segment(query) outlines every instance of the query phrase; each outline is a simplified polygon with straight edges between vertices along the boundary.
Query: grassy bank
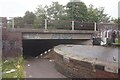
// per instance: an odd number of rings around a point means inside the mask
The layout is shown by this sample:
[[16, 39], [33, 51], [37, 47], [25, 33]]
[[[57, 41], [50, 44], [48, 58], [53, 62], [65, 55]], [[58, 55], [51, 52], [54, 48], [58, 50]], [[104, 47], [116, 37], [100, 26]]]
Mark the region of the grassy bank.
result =
[[120, 44], [120, 39], [116, 40], [116, 43], [119, 44]]
[[10, 59], [12, 60], [6, 60], [2, 62], [2, 78], [24, 78], [25, 74], [24, 76], [24, 61], [22, 57], [18, 57], [20, 58]]

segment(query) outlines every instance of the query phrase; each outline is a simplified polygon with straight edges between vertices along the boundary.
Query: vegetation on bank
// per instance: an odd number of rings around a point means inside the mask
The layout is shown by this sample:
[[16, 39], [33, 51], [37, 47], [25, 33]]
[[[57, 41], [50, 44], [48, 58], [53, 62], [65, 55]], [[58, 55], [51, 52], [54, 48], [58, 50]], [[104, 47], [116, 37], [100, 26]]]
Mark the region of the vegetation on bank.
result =
[[2, 61], [0, 59], [0, 80], [2, 79], [2, 73], [1, 75], [2, 69]]
[[12, 60], [6, 60], [2, 62], [2, 78], [24, 78], [25, 77], [24, 72], [24, 61], [22, 57], [18, 57], [20, 58], [10, 59]]
[[116, 43], [119, 44], [120, 44], [120, 39], [116, 40]]

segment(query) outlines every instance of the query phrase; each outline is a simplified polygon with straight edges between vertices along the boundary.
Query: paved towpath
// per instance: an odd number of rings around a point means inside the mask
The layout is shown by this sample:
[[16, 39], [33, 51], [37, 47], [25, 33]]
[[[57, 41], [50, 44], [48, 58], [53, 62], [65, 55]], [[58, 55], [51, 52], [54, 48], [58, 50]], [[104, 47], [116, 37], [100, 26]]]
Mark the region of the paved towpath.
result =
[[57, 71], [54, 67], [54, 62], [51, 61], [47, 59], [39, 59], [41, 58], [35, 59], [35, 58], [30, 60], [26, 60], [25, 63], [25, 68], [26, 78], [67, 78], [60, 73], [58, 72]]

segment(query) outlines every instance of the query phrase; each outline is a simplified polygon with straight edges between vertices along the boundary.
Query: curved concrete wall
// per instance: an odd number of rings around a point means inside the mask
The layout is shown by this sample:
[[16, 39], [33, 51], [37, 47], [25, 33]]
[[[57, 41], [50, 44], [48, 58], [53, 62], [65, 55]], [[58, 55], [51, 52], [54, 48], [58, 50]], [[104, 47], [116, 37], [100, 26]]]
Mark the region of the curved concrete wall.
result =
[[[111, 51], [111, 47], [108, 48], [104, 47], [94, 46], [72, 45], [59, 45], [54, 48], [55, 58], [55, 66], [58, 71], [62, 73], [68, 77], [75, 78], [118, 78], [118, 51], [117, 53], [118, 49], [116, 48], [112, 48], [113, 50]], [[111, 57], [112, 56], [114, 55], [115, 60], [117, 61], [112, 62]], [[94, 51], [97, 51], [95, 54]], [[103, 56], [103, 58], [101, 57], [99, 56]], [[113, 54], [113, 55], [110, 54], [114, 53]], [[106, 60], [108, 61], [103, 61]], [[107, 51], [109, 52], [106, 52]]]

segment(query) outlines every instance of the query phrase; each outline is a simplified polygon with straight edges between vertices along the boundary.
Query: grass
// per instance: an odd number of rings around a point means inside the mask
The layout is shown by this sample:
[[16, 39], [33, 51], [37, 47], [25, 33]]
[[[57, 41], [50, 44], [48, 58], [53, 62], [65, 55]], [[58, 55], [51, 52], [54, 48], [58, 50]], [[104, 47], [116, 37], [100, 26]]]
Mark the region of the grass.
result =
[[[3, 80], [5, 78], [24, 78], [25, 74], [24, 76], [24, 61], [22, 57], [18, 57], [20, 58], [10, 59], [12, 60], [6, 60], [2, 62], [2, 76]], [[17, 70], [15, 72], [7, 73], [5, 72], [12, 70], [12, 69]]]
[[120, 39], [116, 40], [116, 43], [119, 44], [120, 44]]
[[[2, 72], [2, 61], [0, 59], [0, 72]], [[0, 74], [0, 80], [2, 79], [2, 74]]]

